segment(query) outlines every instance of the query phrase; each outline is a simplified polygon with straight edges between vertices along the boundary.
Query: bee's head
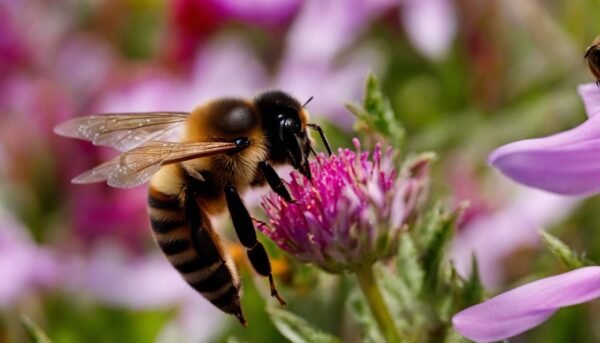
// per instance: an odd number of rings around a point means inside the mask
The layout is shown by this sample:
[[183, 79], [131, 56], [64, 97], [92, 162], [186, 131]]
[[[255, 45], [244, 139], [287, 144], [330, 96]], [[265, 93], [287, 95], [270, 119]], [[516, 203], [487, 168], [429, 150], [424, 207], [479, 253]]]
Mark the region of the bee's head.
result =
[[297, 170], [311, 180], [311, 174], [309, 166], [309, 154], [313, 151], [310, 138], [307, 133], [307, 125], [308, 113], [296, 99], [281, 91], [270, 91], [259, 95], [256, 99], [256, 104], [263, 118], [263, 126], [270, 144], [271, 158], [277, 162], [286, 162], [290, 164]]

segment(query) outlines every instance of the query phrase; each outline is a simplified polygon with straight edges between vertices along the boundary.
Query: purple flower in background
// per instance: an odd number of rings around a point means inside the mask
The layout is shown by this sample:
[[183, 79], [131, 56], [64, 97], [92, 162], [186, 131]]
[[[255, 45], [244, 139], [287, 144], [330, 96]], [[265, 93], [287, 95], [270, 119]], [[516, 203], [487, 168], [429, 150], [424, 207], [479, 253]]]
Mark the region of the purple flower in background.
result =
[[446, 55], [456, 34], [457, 28], [457, 21], [453, 6], [453, 0], [402, 0], [401, 18], [408, 37], [416, 50], [426, 57], [435, 60], [442, 60]]
[[253, 24], [272, 28], [286, 23], [293, 16], [300, 5], [300, 0], [265, 0], [255, 1], [233, 0], [175, 0], [169, 2], [170, 8], [172, 38], [166, 39], [168, 45], [166, 49], [177, 62], [192, 60], [197, 50], [207, 38], [214, 33], [224, 24], [231, 21], [238, 21], [248, 24]]
[[[578, 203], [580, 199], [566, 198], [533, 189], [520, 189], [503, 205], [493, 212], [477, 217], [460, 230], [453, 243], [451, 254], [454, 263], [459, 273], [465, 277], [470, 274], [472, 265], [472, 256], [476, 255], [481, 279], [486, 288], [494, 288], [503, 284], [505, 276], [504, 264], [507, 258], [514, 252], [525, 247], [538, 247], [541, 243], [538, 231], [562, 220], [570, 214]], [[509, 188], [499, 180], [493, 183], [498, 184], [498, 188]]]
[[315, 0], [305, 1], [287, 34], [285, 50], [277, 74], [274, 79], [273, 86], [285, 90], [301, 99], [308, 99], [311, 95], [316, 97], [310, 105], [310, 112], [322, 116], [344, 130], [351, 130], [355, 119], [343, 106], [345, 102], [359, 100], [362, 93], [364, 80], [370, 70], [385, 64], [383, 58], [375, 48], [354, 49], [340, 64], [339, 58], [350, 45], [356, 42], [369, 27], [369, 23], [397, 3], [392, 0], [367, 1], [363, 0], [333, 1], [326, 2]]
[[600, 191], [600, 116], [595, 115], [600, 112], [600, 91], [595, 84], [586, 84], [580, 86], [578, 90], [583, 99], [586, 110], [589, 117], [587, 121], [570, 130], [544, 138], [530, 139], [511, 143], [496, 149], [489, 157], [489, 163], [497, 168], [504, 174], [517, 182], [533, 187], [564, 195], [589, 195]]
[[369, 152], [361, 152], [359, 142], [355, 139], [356, 152], [341, 148], [337, 154], [328, 158], [320, 154], [316, 161], [311, 163], [312, 183], [296, 172], [292, 172], [292, 181], [286, 183], [295, 202], [290, 204], [274, 193], [264, 198], [262, 203], [272, 227], [260, 226], [261, 230], [281, 248], [304, 262], [310, 262], [329, 272], [340, 272], [369, 266], [378, 260], [390, 256], [397, 246], [399, 234], [406, 229], [407, 221], [424, 197], [428, 178], [429, 158], [424, 157], [415, 161], [399, 175], [394, 167], [391, 147], [383, 152], [378, 144], [370, 158]]
[[13, 305], [32, 292], [40, 288], [50, 287], [58, 281], [58, 265], [53, 253], [35, 245], [27, 234], [26, 229], [14, 218], [2, 208], [0, 210], [0, 308]]
[[581, 268], [573, 271], [539, 280], [519, 287], [499, 295], [485, 302], [466, 309], [455, 315], [452, 320], [455, 329], [462, 335], [470, 339], [480, 342], [489, 342], [502, 340], [522, 333], [540, 324], [546, 320], [562, 307], [588, 302], [600, 296], [600, 266]]
[[73, 296], [80, 296], [107, 304], [111, 306], [128, 308], [137, 311], [175, 309], [176, 313], [173, 319], [161, 330], [157, 342], [199, 342], [212, 341], [228, 317], [212, 306], [189, 287], [177, 272], [162, 255], [154, 253], [138, 256], [134, 256], [122, 245], [115, 241], [106, 241], [97, 245], [86, 256], [76, 255], [66, 255], [61, 259], [64, 272], [64, 288]]

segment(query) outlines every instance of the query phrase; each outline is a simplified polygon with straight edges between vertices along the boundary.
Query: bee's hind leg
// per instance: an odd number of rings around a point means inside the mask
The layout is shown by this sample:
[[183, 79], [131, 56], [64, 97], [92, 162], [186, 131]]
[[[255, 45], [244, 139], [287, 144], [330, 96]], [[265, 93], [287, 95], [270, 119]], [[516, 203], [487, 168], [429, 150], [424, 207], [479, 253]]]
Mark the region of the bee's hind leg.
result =
[[275, 192], [285, 200], [291, 203], [295, 202], [289, 193], [289, 192], [283, 183], [281, 179], [277, 173], [270, 164], [266, 161], [259, 162], [259, 167], [265, 179], [273, 191]]
[[255, 228], [252, 218], [249, 213], [237, 191], [232, 185], [227, 185], [225, 189], [226, 200], [235, 231], [241, 244], [247, 249], [247, 254], [251, 264], [257, 273], [261, 275], [269, 278], [271, 293], [282, 305], [286, 305], [285, 301], [279, 294], [275, 286], [272, 274], [270, 261], [266, 251], [263, 245], [257, 239]]

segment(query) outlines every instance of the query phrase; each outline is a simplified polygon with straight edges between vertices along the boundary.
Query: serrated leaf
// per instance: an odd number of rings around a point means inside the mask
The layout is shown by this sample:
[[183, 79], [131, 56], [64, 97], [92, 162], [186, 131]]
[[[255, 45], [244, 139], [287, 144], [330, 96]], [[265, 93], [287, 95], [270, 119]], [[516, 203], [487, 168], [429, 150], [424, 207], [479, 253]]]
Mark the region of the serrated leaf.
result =
[[588, 264], [584, 257], [580, 256], [576, 252], [563, 242], [556, 237], [545, 231], [541, 230], [540, 229], [539, 233], [545, 245], [548, 249], [560, 262], [564, 266], [569, 269], [575, 269], [580, 268]]
[[29, 317], [25, 316], [21, 316], [21, 321], [27, 335], [31, 343], [51, 343], [51, 340], [47, 336]]
[[275, 326], [281, 334], [294, 343], [338, 343], [341, 341], [333, 336], [313, 327], [312, 325], [302, 318], [287, 311], [271, 307], [270, 306], [267, 310], [271, 317]]

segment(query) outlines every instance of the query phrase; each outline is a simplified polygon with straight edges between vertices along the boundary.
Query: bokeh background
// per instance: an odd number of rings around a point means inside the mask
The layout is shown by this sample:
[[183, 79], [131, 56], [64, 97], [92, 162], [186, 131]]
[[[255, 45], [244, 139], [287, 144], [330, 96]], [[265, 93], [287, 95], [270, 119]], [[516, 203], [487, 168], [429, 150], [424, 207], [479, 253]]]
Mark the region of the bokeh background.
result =
[[[600, 30], [599, 0], [542, 1], [526, 0], [221, 0], [0, 0], [0, 342], [25, 342], [20, 315], [31, 317], [55, 342], [284, 342], [263, 308], [269, 300], [265, 280], [252, 274], [235, 242], [230, 245], [242, 274], [245, 291], [243, 303], [250, 326], [245, 330], [190, 289], [161, 255], [152, 240], [145, 210], [145, 189], [116, 190], [102, 184], [79, 186], [68, 183], [72, 177], [115, 155], [114, 151], [54, 136], [52, 126], [73, 117], [106, 112], [149, 111], [189, 111], [206, 99], [222, 96], [252, 96], [262, 90], [280, 87], [302, 100], [315, 96], [308, 108], [317, 122], [323, 125], [334, 147], [350, 146], [354, 120], [343, 103], [360, 101], [366, 74], [375, 72], [408, 134], [407, 151], [437, 151], [438, 156], [433, 175], [433, 198], [450, 207], [469, 200], [451, 255], [460, 271], [468, 272], [470, 256], [475, 252], [487, 290], [493, 293], [530, 280], [564, 271], [553, 257], [543, 249], [536, 231], [545, 228], [591, 258], [600, 261], [600, 200], [559, 197], [513, 184], [486, 165], [486, 157], [494, 147], [514, 140], [545, 135], [575, 126], [586, 118], [575, 86], [592, 80], [583, 59], [583, 51]], [[357, 341], [357, 329], [342, 302], [354, 284], [351, 279], [333, 277], [295, 263], [271, 245], [278, 282], [291, 310], [350, 342]], [[545, 324], [513, 340], [525, 342], [600, 342], [600, 302], [565, 309]], [[246, 199], [260, 217], [259, 195], [252, 193]], [[229, 238], [230, 223], [217, 219]]]

